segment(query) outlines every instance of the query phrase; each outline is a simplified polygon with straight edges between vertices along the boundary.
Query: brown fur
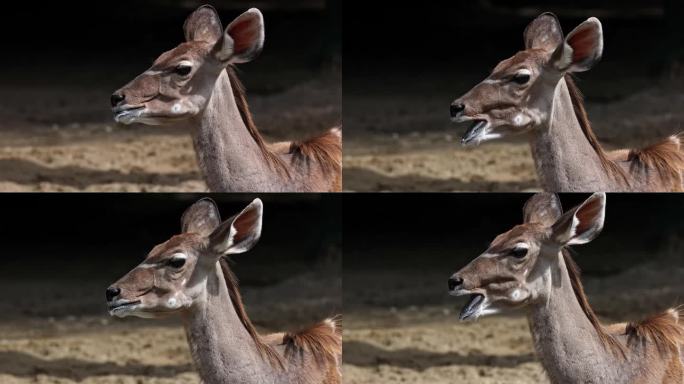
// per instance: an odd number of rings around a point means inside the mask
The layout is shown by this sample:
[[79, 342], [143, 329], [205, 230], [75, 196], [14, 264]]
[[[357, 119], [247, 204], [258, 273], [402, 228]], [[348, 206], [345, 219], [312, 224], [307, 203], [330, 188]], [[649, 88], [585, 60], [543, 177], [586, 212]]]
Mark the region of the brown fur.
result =
[[342, 151], [341, 128], [339, 127], [331, 130], [322, 135], [299, 142], [293, 142], [290, 146], [290, 152], [293, 156], [293, 162], [305, 161], [308, 159], [313, 159], [319, 163], [324, 173], [339, 175], [338, 179], [335, 182], [334, 190], [341, 190], [341, 182], [342, 162], [341, 155]]
[[[334, 128], [325, 134], [299, 142], [293, 142], [290, 146], [290, 152], [293, 156], [293, 162], [313, 160], [319, 163], [324, 174], [334, 174], [341, 175], [342, 161], [341, 156], [342, 150], [341, 133], [340, 128]], [[267, 161], [281, 173], [289, 177], [290, 170], [286, 162], [268, 144], [258, 130], [252, 116], [246, 97], [245, 89], [238, 77], [234, 67], [228, 66], [226, 70], [228, 74], [236, 103], [241, 116], [249, 132]], [[341, 189], [341, 179], [338, 186], [337, 190]]]
[[[642, 321], [625, 324], [619, 324], [603, 326], [591, 307], [586, 296], [580, 278], [580, 269], [565, 248], [563, 255], [575, 295], [583, 311], [595, 329], [603, 345], [611, 352], [626, 358], [626, 348], [631, 348], [639, 344], [650, 342], [654, 344], [659, 351], [664, 352], [673, 351], [678, 356], [677, 350], [680, 344], [684, 343], [684, 327], [678, 322], [681, 314], [681, 309], [672, 309], [650, 317]], [[627, 336], [627, 346], [623, 344], [616, 338], [620, 335]]]
[[[632, 174], [645, 169], [655, 169], [662, 180], [671, 186], [671, 191], [682, 191], [682, 172], [684, 168], [684, 154], [681, 149], [680, 135], [672, 136], [658, 143], [642, 149], [630, 149], [626, 158], [629, 163], [629, 173]], [[584, 106], [582, 93], [576, 85], [571, 75], [567, 74], [565, 78], [572, 102], [576, 117], [586, 138], [599, 157], [601, 163], [607, 173], [615, 178], [621, 178], [629, 187], [630, 183], [629, 175], [613, 160], [611, 155], [605, 152], [593, 131]]]
[[339, 355], [342, 353], [342, 329], [339, 323], [339, 316], [316, 324], [309, 328], [298, 332], [285, 334], [283, 341], [285, 348], [285, 357], [289, 358], [307, 351], [313, 355], [317, 364], [322, 365], [330, 365], [335, 366]]
[[639, 322], [633, 322], [628, 324], [625, 328], [625, 332], [628, 336], [628, 345], [632, 345], [640, 343], [646, 340], [650, 340], [656, 344], [661, 352], [667, 352], [671, 351], [677, 354], [676, 352], [680, 344], [684, 343], [684, 329], [678, 321], [682, 313], [680, 309], [671, 309], [667, 311], [652, 316]]
[[660, 177], [672, 186], [672, 192], [682, 192], [682, 170], [684, 170], [684, 154], [681, 149], [681, 133], [680, 135], [672, 136], [660, 142], [643, 149], [630, 149], [627, 159], [631, 162], [629, 171], [633, 172], [645, 168], [656, 169]]

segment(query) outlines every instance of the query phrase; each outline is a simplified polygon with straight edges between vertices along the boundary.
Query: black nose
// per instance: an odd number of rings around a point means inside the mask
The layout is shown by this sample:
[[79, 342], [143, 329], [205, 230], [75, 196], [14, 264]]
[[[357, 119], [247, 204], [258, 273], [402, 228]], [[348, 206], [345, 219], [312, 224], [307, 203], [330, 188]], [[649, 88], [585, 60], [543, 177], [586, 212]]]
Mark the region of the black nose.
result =
[[125, 95], [122, 93], [115, 93], [111, 95], [111, 99], [110, 99], [112, 107], [116, 107], [126, 99]]
[[449, 291], [451, 291], [455, 290], [463, 284], [463, 279], [453, 276], [448, 280], [448, 285]]
[[111, 301], [118, 296], [121, 292], [122, 291], [118, 288], [114, 287], [108, 287], [106, 291], [106, 297], [107, 301]]
[[461, 103], [454, 103], [450, 105], [450, 109], [451, 117], [456, 117], [462, 113], [465, 109], [465, 105]]

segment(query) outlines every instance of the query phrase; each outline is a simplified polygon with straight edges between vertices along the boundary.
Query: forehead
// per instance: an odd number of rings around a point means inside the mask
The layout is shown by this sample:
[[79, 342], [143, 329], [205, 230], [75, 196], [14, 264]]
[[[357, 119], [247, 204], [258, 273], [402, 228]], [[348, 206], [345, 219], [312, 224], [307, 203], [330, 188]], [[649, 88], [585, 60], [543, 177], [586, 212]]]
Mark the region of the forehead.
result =
[[520, 241], [525, 241], [537, 238], [545, 233], [545, 229], [542, 225], [535, 223], [529, 223], [516, 226], [507, 232], [499, 235], [493, 240], [490, 246], [490, 251], [495, 252], [501, 251]]
[[185, 42], [175, 48], [160, 55], [154, 63], [152, 68], [160, 68], [175, 64], [181, 60], [196, 60], [208, 54], [211, 47], [208, 43], [202, 42]]
[[187, 233], [185, 234], [177, 235], [165, 242], [154, 247], [145, 260], [153, 262], [173, 252], [190, 248], [199, 244], [203, 241], [199, 235], [191, 233]]
[[546, 60], [547, 52], [539, 49], [530, 49], [528, 50], [520, 51], [513, 56], [500, 62], [493, 70], [491, 74], [508, 73], [513, 72], [525, 67], [543, 65]]

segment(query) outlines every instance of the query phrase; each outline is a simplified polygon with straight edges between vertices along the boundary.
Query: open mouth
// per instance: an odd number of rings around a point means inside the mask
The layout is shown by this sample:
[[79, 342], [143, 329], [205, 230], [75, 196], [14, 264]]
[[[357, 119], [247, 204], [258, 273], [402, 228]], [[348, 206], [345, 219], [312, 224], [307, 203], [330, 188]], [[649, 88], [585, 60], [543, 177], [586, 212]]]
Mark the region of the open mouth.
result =
[[463, 308], [458, 318], [463, 321], [471, 319], [479, 314], [481, 310], [482, 305], [484, 301], [484, 295], [480, 294], [470, 294], [470, 299], [467, 304]]
[[140, 106], [136, 107], [131, 107], [117, 108], [113, 110], [114, 114], [114, 119], [117, 123], [130, 124], [134, 122], [142, 114], [145, 109], [145, 106]]
[[135, 301], [119, 301], [109, 304], [108, 309], [109, 309], [110, 315], [116, 315], [126, 311], [142, 303], [139, 299]]
[[465, 133], [461, 141], [462, 145], [478, 144], [486, 135], [486, 130], [490, 124], [486, 120], [478, 119], [473, 121], [473, 123], [470, 127]]

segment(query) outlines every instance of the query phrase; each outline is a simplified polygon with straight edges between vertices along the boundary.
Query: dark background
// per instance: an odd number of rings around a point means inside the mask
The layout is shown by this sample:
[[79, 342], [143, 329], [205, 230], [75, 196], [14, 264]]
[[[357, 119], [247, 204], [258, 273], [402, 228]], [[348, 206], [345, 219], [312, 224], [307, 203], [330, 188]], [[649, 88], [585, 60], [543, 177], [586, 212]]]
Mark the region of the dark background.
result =
[[[566, 34], [590, 16], [597, 16], [603, 24], [605, 46], [602, 61], [588, 72], [579, 74], [579, 83], [589, 103], [619, 100], [657, 84], [673, 85], [681, 89], [684, 32], [681, 23], [684, 12], [684, 3], [678, 0], [579, 1], [501, 0], [434, 0], [422, 2], [349, 1], [344, 2], [344, 73], [346, 129], [358, 132], [400, 132], [404, 129], [425, 131], [451, 128], [448, 115], [448, 104], [485, 78], [497, 63], [524, 48], [523, 32], [526, 25], [545, 10], [556, 13]], [[398, 111], [387, 107], [387, 113], [398, 114], [410, 122], [413, 112], [431, 109], [435, 115], [443, 114], [443, 122], [428, 126], [393, 124], [377, 124], [358, 115], [368, 114], [364, 107], [353, 102], [354, 96], [376, 95], [378, 100], [399, 98], [403, 95], [415, 95], [416, 104]], [[442, 101], [422, 100], [440, 96]]]
[[[243, 72], [241, 78], [252, 93], [270, 93], [280, 91], [311, 77], [316, 72], [336, 65], [340, 61], [341, 1], [309, 0], [282, 1], [272, 0], [249, 1], [243, 0], [190, 1], [166, 0], [72, 1], [55, 2], [12, 2], [3, 5], [0, 34], [3, 38], [3, 58], [0, 67], [0, 86], [20, 86], [26, 90], [36, 85], [45, 88], [74, 88], [97, 89], [102, 104], [100, 108], [91, 107], [86, 111], [62, 117], [67, 121], [110, 121], [109, 95], [149, 67], [159, 55], [184, 41], [182, 26], [185, 19], [198, 6], [208, 2], [219, 10], [224, 27], [234, 18], [250, 7], [259, 7], [265, 15], [267, 40], [265, 48], [258, 60], [240, 67]], [[40, 118], [61, 123], [59, 109], [76, 101], [65, 98], [45, 106], [52, 114]], [[32, 105], [26, 105], [26, 114], [32, 111]]]
[[[28, 289], [24, 296], [0, 301], [0, 308], [7, 306], [0, 317], [104, 313], [104, 292], [107, 287], [141, 262], [152, 248], [180, 232], [180, 218], [185, 209], [204, 195], [178, 194], [11, 194], [2, 196], [2, 220], [0, 224], [0, 236], [3, 240], [3, 256], [0, 260], [0, 286]], [[233, 257], [233, 269], [244, 287], [270, 286], [306, 273], [326, 273], [334, 280], [341, 271], [341, 198], [335, 195], [224, 195], [213, 195], [224, 220], [240, 211], [257, 196], [264, 201], [264, 218], [262, 236], [257, 246], [247, 253]], [[68, 299], [76, 291], [82, 300]], [[50, 302], [65, 302], [57, 307]]]
[[[344, 196], [344, 271], [394, 269], [443, 270], [445, 284], [448, 276], [482, 253], [496, 236], [522, 223], [522, 207], [531, 194], [482, 194], [365, 194]], [[684, 255], [667, 252], [675, 243], [682, 245], [682, 218], [684, 214], [684, 196], [677, 194], [608, 194], [604, 229], [600, 236], [590, 243], [573, 247], [577, 261], [586, 274], [597, 276], [615, 274], [648, 261], [666, 261], [684, 267]], [[563, 194], [561, 200], [565, 212], [588, 198], [590, 194]]]

